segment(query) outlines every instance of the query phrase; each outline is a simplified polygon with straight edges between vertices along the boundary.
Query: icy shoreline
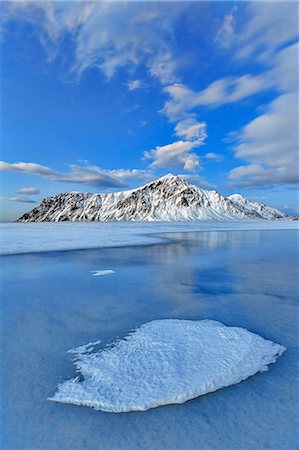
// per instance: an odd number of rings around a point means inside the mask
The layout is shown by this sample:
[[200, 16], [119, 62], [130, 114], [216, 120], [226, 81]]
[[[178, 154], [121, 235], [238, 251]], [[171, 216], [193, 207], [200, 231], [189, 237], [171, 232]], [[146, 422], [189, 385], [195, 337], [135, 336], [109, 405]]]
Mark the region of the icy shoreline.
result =
[[1, 245], [0, 254], [4, 255], [51, 251], [74, 250], [93, 248], [122, 247], [126, 246], [145, 245], [166, 242], [159, 234], [181, 232], [220, 231], [281, 230], [298, 229], [298, 223], [286, 220], [276, 221], [211, 221], [189, 222], [95, 222], [23, 223], [6, 223], [0, 224]]

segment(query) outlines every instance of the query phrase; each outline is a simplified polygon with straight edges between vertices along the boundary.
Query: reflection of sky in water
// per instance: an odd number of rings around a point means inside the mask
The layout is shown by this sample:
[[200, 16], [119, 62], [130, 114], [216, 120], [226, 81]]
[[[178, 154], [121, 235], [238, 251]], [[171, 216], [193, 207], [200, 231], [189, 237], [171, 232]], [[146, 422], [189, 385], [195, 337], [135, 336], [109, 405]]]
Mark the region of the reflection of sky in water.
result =
[[[223, 232], [174, 234], [169, 244], [132, 248], [93, 250], [11, 256], [2, 258], [3, 289], [2, 314], [2, 338], [5, 372], [2, 376], [3, 420], [2, 424], [3, 448], [161, 448], [165, 449], [232, 448], [275, 448], [296, 449], [297, 396], [296, 357], [298, 314], [295, 303], [298, 297], [297, 268], [298, 235], [296, 231], [252, 231], [248, 232]], [[74, 370], [66, 352], [70, 348], [100, 339], [105, 343], [127, 334], [129, 330], [147, 321], [159, 318], [216, 319], [228, 325], [241, 326], [286, 346], [287, 351], [268, 373], [256, 376], [240, 384], [178, 406], [168, 406], [147, 412], [116, 415], [97, 412], [88, 408], [54, 404], [44, 399], [54, 393], [58, 383], [74, 375]], [[90, 277], [90, 271], [100, 268], [116, 270], [113, 277]]]

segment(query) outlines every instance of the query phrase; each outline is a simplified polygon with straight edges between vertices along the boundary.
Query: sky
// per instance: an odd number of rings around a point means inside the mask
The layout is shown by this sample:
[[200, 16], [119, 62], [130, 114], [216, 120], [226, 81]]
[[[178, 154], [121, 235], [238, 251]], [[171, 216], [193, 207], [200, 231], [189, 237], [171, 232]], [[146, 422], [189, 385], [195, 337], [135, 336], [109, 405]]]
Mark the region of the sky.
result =
[[158, 2], [150, 1], [92, 2], [80, 1], [30, 2], [24, 1], [1, 2], [1, 139], [1, 221], [12, 221], [35, 206], [45, 197], [68, 191], [109, 192], [134, 188], [170, 172], [176, 174], [205, 189], [215, 189], [225, 195], [240, 193], [251, 200], [270, 204], [290, 214], [298, 214], [298, 2], [235, 2], [197, 1]]

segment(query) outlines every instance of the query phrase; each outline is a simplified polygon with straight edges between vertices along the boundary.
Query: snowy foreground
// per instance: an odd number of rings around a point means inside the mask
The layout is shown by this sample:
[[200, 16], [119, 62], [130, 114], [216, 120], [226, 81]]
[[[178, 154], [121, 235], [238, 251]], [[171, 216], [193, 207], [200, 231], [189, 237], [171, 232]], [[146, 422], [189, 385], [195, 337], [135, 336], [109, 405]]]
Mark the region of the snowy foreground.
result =
[[77, 377], [61, 384], [52, 400], [59, 402], [88, 406], [102, 411], [118, 413], [132, 411], [143, 411], [163, 405], [180, 403], [240, 382], [253, 375], [267, 370], [269, 364], [274, 363], [286, 348], [267, 340], [242, 328], [228, 327], [218, 322], [210, 320], [193, 321], [165, 319], [146, 323], [127, 337], [104, 350], [95, 353], [92, 343], [70, 351], [76, 354], [75, 365], [83, 378], [83, 382]]
[[132, 245], [145, 245], [166, 241], [157, 235], [164, 233], [208, 231], [261, 230], [275, 230], [298, 229], [298, 222], [286, 220], [272, 221], [263, 220], [237, 221], [229, 220], [225, 221], [175, 222], [92, 222], [28, 223], [14, 223], [0, 224], [1, 242], [0, 255], [36, 252], [68, 250], [93, 248], [120, 247]]

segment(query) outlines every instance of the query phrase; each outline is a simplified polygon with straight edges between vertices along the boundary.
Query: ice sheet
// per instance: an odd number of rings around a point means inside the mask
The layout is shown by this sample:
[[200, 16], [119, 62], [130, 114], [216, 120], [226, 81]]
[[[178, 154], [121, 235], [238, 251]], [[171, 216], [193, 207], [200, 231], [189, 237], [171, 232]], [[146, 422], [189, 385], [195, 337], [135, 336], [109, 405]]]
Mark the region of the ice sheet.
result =
[[90, 223], [86, 222], [40, 223], [14, 223], [0, 224], [1, 245], [0, 254], [13, 254], [34, 252], [92, 248], [117, 247], [132, 245], [145, 245], [164, 241], [157, 235], [161, 233], [182, 232], [207, 231], [260, 230], [298, 229], [299, 223], [287, 220], [275, 221], [260, 220], [256, 221], [233, 221], [173, 222], [128, 222]]
[[113, 274], [116, 272], [114, 270], [106, 269], [104, 270], [92, 270], [91, 272], [92, 276], [103, 276]]
[[242, 328], [228, 327], [218, 322], [210, 320], [193, 321], [187, 320], [166, 319], [148, 322], [122, 340], [116, 342], [113, 346], [101, 351], [90, 353], [86, 352], [86, 346], [77, 349], [75, 364], [82, 377], [82, 382], [79, 377], [66, 381], [58, 386], [58, 391], [50, 400], [65, 403], [88, 406], [98, 410], [113, 412], [143, 411], [167, 404], [182, 403], [197, 397], [240, 382], [253, 375], [267, 370], [269, 364], [274, 363], [286, 348], [265, 339]]

